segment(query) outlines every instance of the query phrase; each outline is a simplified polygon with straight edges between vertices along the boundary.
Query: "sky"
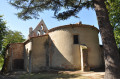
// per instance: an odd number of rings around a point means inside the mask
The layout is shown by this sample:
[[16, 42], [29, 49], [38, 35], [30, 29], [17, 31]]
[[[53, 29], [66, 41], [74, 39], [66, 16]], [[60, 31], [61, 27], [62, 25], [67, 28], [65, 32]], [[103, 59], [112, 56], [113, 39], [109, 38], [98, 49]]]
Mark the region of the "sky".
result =
[[[27, 20], [25, 21], [19, 18], [15, 15], [15, 14], [20, 11], [18, 10], [14, 7], [9, 4], [8, 1], [9, 0], [0, 0], [0, 15], [3, 15], [4, 22], [5, 20], [7, 24], [6, 24], [8, 28], [14, 31], [16, 30], [17, 31], [23, 32], [22, 33], [25, 37], [26, 40], [28, 38], [29, 28], [30, 27], [32, 27], [34, 29], [38, 24], [41, 20], [42, 19], [43, 19], [48, 29], [54, 28], [55, 27], [64, 25], [73, 24], [77, 23], [81, 21], [83, 25], [84, 24], [93, 25], [98, 28], [98, 24], [96, 15], [95, 11], [91, 9], [87, 9], [83, 8], [82, 11], [80, 11], [77, 15], [81, 18], [78, 18], [72, 17], [68, 19], [63, 21], [64, 20], [58, 21], [57, 19], [53, 18], [54, 14], [54, 12], [49, 10], [50, 11], [45, 11], [40, 13], [40, 15], [39, 19], [35, 19]], [[100, 44], [102, 44], [100, 34], [99, 37]]]

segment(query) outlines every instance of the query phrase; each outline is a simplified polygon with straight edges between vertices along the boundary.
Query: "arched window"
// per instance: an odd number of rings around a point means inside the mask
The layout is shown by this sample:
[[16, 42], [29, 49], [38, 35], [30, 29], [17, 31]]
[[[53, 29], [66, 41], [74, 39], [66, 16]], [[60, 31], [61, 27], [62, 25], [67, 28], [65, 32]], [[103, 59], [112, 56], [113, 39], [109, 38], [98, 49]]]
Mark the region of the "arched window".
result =
[[43, 25], [41, 25], [41, 30], [43, 30]]
[[41, 30], [43, 36], [45, 34], [43, 25], [41, 25]]
[[38, 29], [37, 33], [37, 36], [40, 36], [40, 31]]

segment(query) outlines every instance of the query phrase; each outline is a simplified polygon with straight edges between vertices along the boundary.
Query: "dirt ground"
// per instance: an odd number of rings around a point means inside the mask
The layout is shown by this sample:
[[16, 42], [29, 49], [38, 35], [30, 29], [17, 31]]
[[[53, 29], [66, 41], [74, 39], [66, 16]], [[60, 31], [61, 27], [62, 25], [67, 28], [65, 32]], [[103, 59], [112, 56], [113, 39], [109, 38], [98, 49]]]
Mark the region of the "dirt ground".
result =
[[91, 71], [87, 72], [75, 71], [65, 71], [62, 73], [75, 74], [80, 74], [82, 76], [89, 77], [87, 78], [94, 79], [104, 79], [104, 76], [105, 72], [97, 72]]
[[11, 72], [4, 75], [0, 75], [0, 79], [103, 79], [104, 78], [104, 74], [106, 73], [102, 72], [96, 72], [92, 71], [86, 72], [81, 72], [80, 70], [78, 71], [45, 71], [37, 73], [30, 73], [32, 74], [27, 73], [24, 71]]

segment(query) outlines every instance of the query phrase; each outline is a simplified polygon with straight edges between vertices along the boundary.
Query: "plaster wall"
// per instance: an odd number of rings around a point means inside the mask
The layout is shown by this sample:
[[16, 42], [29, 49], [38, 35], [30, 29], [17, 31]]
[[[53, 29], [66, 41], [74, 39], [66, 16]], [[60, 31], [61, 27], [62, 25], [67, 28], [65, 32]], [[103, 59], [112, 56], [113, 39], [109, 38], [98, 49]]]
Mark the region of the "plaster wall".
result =
[[32, 40], [30, 40], [25, 44], [24, 53], [24, 67], [27, 72], [30, 72], [30, 65], [31, 65], [30, 61], [32, 61], [30, 59], [31, 55], [30, 57], [32, 50]]
[[51, 32], [49, 33], [50, 37], [53, 42], [54, 46], [53, 50], [52, 54], [53, 53], [50, 59], [51, 61], [51, 67], [58, 68], [73, 69], [80, 69], [80, 56], [79, 49], [79, 45], [75, 44], [74, 46], [73, 43], [73, 34], [71, 34], [71, 32], [66, 29], [65, 31], [63, 30], [57, 30], [53, 32]]
[[45, 68], [47, 63], [46, 64], [47, 60], [46, 62], [47, 58], [46, 60], [46, 55], [48, 52], [48, 35], [44, 36], [42, 36], [34, 38], [33, 37], [33, 42], [32, 46], [33, 46], [32, 52], [31, 56], [32, 54], [32, 72], [36, 72], [40, 71]]
[[[80, 63], [81, 60], [80, 55], [80, 44], [85, 44], [88, 48], [88, 63], [91, 68], [94, 67], [94, 68], [96, 67], [100, 67], [101, 65], [101, 55], [99, 43], [98, 36], [98, 30], [94, 29], [90, 27], [76, 27], [72, 26], [74, 27], [68, 27], [56, 29], [53, 31], [49, 32], [49, 35], [54, 44], [55, 48], [53, 52], [54, 52], [51, 58], [52, 62], [51, 66], [56, 67], [60, 67], [69, 68], [67, 69], [72, 68], [79, 69], [81, 64]], [[73, 35], [79, 35], [79, 44], [73, 44]]]

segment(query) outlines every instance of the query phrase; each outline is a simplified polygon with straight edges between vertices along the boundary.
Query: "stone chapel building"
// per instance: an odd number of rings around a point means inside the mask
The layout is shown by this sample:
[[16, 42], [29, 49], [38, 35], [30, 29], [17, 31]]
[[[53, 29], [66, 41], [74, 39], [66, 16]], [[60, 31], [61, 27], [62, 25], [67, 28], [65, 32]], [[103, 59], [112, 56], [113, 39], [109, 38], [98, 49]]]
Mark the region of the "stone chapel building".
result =
[[56, 69], [75, 70], [80, 70], [85, 71], [89, 70], [93, 68], [98, 68], [102, 66], [103, 66], [103, 56], [102, 48], [99, 44], [99, 42], [98, 35], [99, 31], [96, 27], [89, 25], [81, 24], [81, 23], [66, 25], [53, 28], [49, 30], [47, 28], [43, 20], [41, 20], [41, 21], [33, 31], [33, 28], [31, 26], [29, 29], [29, 36], [28, 34], [29, 39], [22, 43], [18, 43], [10, 44], [7, 46], [6, 55], [6, 59], [7, 61], [5, 66], [7, 71], [21, 70], [21, 69], [26, 71], [29, 72], [38, 72], [42, 70], [51, 68]]

